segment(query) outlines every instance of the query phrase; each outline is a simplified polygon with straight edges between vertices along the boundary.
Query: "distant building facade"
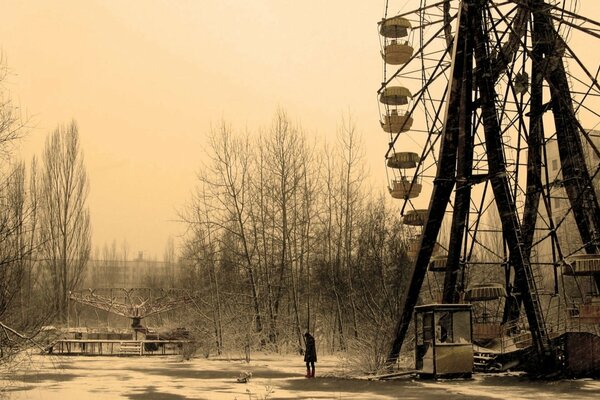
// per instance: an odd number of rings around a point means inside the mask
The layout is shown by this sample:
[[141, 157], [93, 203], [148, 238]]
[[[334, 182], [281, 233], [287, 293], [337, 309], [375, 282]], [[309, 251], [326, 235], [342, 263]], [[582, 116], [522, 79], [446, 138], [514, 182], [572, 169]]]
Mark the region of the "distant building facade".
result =
[[[556, 224], [568, 212], [571, 206], [564, 188], [561, 183], [563, 179], [557, 141], [555, 140], [550, 140], [546, 147], [548, 173], [551, 183], [555, 183], [552, 188], [551, 193], [551, 203], [553, 216]], [[557, 234], [562, 247], [562, 251], [565, 255], [577, 251], [582, 245], [575, 219], [570, 212], [565, 220], [558, 229]], [[591, 176], [595, 173], [600, 161], [589, 142], [582, 138], [582, 145], [585, 159], [588, 170]], [[595, 130], [587, 131], [592, 142], [596, 147], [600, 147], [600, 131]], [[593, 185], [597, 197], [600, 196], [600, 173], [593, 178]]]
[[[563, 257], [575, 254], [581, 254], [585, 253], [582, 242], [573, 213], [570, 211], [571, 205], [562, 182], [563, 178], [557, 140], [553, 139], [546, 142], [546, 154], [548, 177], [548, 181], [550, 185], [550, 205], [552, 212], [552, 221], [555, 227], [559, 225], [556, 230], [556, 234]], [[536, 248], [536, 253], [532, 255], [532, 261], [542, 263], [543, 267], [543, 288], [551, 292], [554, 285], [554, 274], [551, 267], [553, 259], [551, 240], [547, 237], [544, 242]], [[591, 177], [594, 174], [600, 162], [599, 158], [588, 141], [582, 137], [583, 154]], [[540, 240], [549, 235], [548, 223], [549, 219], [545, 204], [540, 201], [539, 208], [540, 217], [538, 217], [537, 228], [534, 242]], [[600, 131], [589, 130], [589, 136], [594, 146], [600, 147]], [[592, 293], [594, 285], [590, 281], [584, 279], [579, 281], [584, 287], [578, 288], [585, 293]], [[600, 173], [593, 177], [592, 183], [597, 196], [600, 200]], [[543, 182], [547, 181], [543, 178]]]
[[81, 284], [81, 288], [136, 287], [173, 287], [177, 285], [179, 274], [179, 268], [177, 263], [170, 263], [159, 261], [146, 260], [142, 258], [132, 260], [89, 260], [86, 271], [86, 275]]

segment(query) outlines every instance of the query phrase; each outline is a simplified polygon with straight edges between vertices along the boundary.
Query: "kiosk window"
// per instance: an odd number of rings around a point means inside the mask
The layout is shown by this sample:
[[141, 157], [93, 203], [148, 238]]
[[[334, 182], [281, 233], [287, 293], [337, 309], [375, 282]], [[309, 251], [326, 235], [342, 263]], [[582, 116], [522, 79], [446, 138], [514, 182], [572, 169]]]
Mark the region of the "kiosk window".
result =
[[444, 311], [436, 313], [436, 342], [441, 343], [453, 343], [453, 339], [452, 318], [453, 314], [447, 311]]
[[423, 315], [423, 338], [424, 342], [431, 342], [433, 339], [433, 313], [429, 312], [424, 314]]
[[453, 314], [453, 335], [454, 343], [460, 344], [464, 344], [471, 343], [471, 327], [469, 315], [469, 312], [457, 312]]
[[422, 314], [417, 314], [416, 317], [416, 332], [417, 336], [416, 340], [418, 346], [423, 344], [423, 318]]

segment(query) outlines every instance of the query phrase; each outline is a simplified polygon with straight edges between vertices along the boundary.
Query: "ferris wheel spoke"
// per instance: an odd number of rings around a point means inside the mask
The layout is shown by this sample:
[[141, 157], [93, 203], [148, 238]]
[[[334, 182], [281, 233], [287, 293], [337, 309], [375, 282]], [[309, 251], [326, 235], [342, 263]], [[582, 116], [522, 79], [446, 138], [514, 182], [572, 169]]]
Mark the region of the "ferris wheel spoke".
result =
[[[549, 68], [550, 62], [545, 62], [542, 68], [543, 74], [549, 87], [554, 90], [560, 92], [560, 89], [553, 80]], [[594, 142], [592, 141], [587, 132], [581, 125], [577, 119], [573, 117], [574, 121], [573, 121], [577, 126], [580, 132], [586, 140], [588, 144], [598, 156], [600, 156], [600, 152]], [[569, 107], [564, 97], [560, 96], [556, 99], [562, 107]], [[527, 48], [526, 44], [521, 40], [521, 45], [529, 57], [531, 57], [531, 50]], [[597, 80], [593, 85], [598, 85]], [[508, 25], [509, 29], [513, 29]]]
[[[572, 18], [579, 20], [580, 24], [569, 21], [563, 17], [550, 13], [547, 14], [554, 20], [569, 27], [596, 38], [600, 38], [600, 24], [597, 22], [577, 14], [563, 10], [565, 14]], [[583, 25], [585, 24], [593, 25], [591, 27]]]
[[[423, 88], [416, 93], [416, 98], [413, 105], [407, 113], [408, 116], [412, 115], [417, 107], [420, 101], [424, 98], [427, 88], [434, 82], [435, 82], [438, 77], [442, 76], [443, 71], [441, 71], [427, 82], [425, 84]], [[392, 150], [393, 147], [400, 136], [402, 130], [404, 126], [401, 126], [398, 133], [395, 133], [392, 137], [391, 141], [385, 156], [387, 158]], [[449, 67], [447, 66], [442, 68], [444, 71]], [[440, 63], [438, 66], [442, 65]]]
[[406, 63], [405, 63], [393, 74], [383, 83], [378, 92], [381, 93], [386, 86], [394, 79], [400, 75], [404, 70], [412, 61], [416, 59], [424, 53], [425, 48], [430, 45], [439, 34], [443, 31], [443, 27], [437, 31], [428, 41], [428, 42], [423, 45], [417, 52], [412, 55]]

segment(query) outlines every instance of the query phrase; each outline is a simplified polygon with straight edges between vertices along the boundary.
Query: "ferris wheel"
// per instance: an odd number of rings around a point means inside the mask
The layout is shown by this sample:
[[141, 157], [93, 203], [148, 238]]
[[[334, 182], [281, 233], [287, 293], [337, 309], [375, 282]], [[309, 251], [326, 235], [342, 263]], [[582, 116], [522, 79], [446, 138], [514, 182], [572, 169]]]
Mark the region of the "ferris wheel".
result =
[[[382, 86], [378, 89], [382, 128], [390, 137], [385, 155], [390, 195], [399, 201], [401, 215], [413, 238], [408, 252], [414, 259], [410, 285], [402, 300], [403, 312], [399, 320], [390, 359], [397, 358], [415, 307], [424, 287], [436, 283], [431, 295], [433, 302], [483, 304], [473, 326], [474, 338], [484, 341], [501, 335], [524, 318], [534, 350], [542, 359], [555, 357], [553, 341], [558, 332], [576, 329], [599, 333], [600, 315], [600, 150], [600, 115], [596, 110], [600, 100], [600, 59], [588, 57], [582, 49], [600, 46], [600, 23], [580, 15], [577, 0], [476, 0], [416, 1], [417, 9], [392, 15], [393, 0], [388, 0], [379, 28], [383, 69]], [[501, 310], [491, 317], [488, 310]]]

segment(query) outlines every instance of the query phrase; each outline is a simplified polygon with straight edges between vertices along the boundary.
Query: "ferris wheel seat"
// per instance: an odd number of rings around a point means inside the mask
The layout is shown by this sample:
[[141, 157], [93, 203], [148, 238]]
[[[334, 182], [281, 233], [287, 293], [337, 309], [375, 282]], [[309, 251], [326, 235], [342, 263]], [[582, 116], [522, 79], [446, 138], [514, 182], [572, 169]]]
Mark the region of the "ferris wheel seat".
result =
[[409, 98], [413, 97], [411, 91], [405, 87], [399, 86], [389, 86], [391, 87], [386, 87], [380, 96], [380, 102], [384, 104], [391, 105], [404, 105], [408, 104]]
[[387, 64], [394, 65], [399, 65], [406, 64], [411, 58], [415, 49], [407, 42], [401, 43], [393, 42], [385, 46], [382, 56], [384, 60]]
[[392, 183], [392, 187], [388, 189], [392, 197], [398, 199], [404, 199], [408, 198], [410, 199], [418, 197], [422, 189], [422, 185], [414, 181], [412, 183], [407, 180], [404, 179], [400, 180], [394, 180]]
[[502, 326], [500, 323], [490, 322], [473, 322], [473, 338], [476, 340], [490, 340], [500, 338], [502, 335]]
[[600, 272], [600, 255], [596, 254], [578, 254], [580, 255], [575, 255], [570, 258], [569, 262], [562, 266], [563, 275], [572, 276], [586, 276], [593, 275]]
[[411, 226], [423, 226], [428, 215], [428, 209], [417, 209], [415, 210], [411, 210], [406, 213], [403, 218], [403, 224]]
[[421, 236], [417, 236], [412, 238], [408, 240], [406, 252], [407, 252], [407, 256], [412, 259], [416, 258], [418, 254], [420, 248], [421, 240]]
[[393, 112], [396, 110], [392, 110], [392, 113], [384, 116], [384, 122], [381, 123], [382, 127], [385, 132], [391, 133], [408, 132], [412, 126], [413, 122], [413, 118], [408, 115], [398, 115], [397, 112]]
[[404, 169], [415, 168], [420, 160], [419, 154], [412, 152], [395, 152], [387, 161], [387, 166], [391, 168], [400, 169]]
[[390, 38], [399, 38], [408, 36], [408, 31], [412, 28], [411, 24], [409, 20], [405, 18], [396, 16], [388, 19], [385, 19], [379, 22], [380, 28], [380, 34], [385, 37]]
[[465, 295], [465, 301], [485, 301], [496, 300], [507, 296], [506, 290], [503, 284], [497, 283], [490, 283], [484, 284], [474, 285], [466, 290]]
[[571, 318], [577, 319], [578, 323], [589, 324], [600, 324], [600, 302], [593, 302], [591, 303], [581, 304], [577, 306], [577, 312], [570, 314]]
[[446, 271], [447, 255], [439, 255], [437, 256], [432, 256], [429, 263], [428, 268], [429, 271], [434, 272], [442, 272]]

